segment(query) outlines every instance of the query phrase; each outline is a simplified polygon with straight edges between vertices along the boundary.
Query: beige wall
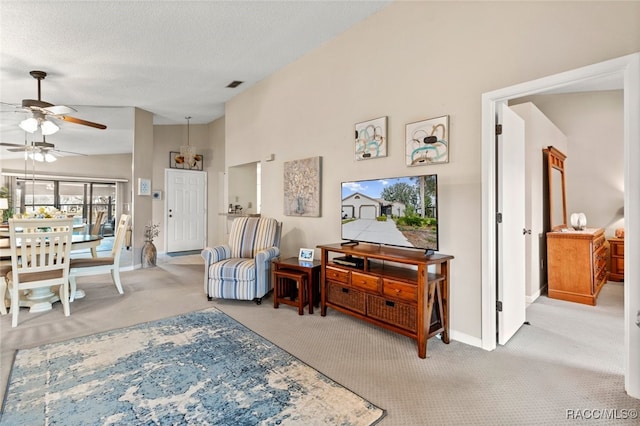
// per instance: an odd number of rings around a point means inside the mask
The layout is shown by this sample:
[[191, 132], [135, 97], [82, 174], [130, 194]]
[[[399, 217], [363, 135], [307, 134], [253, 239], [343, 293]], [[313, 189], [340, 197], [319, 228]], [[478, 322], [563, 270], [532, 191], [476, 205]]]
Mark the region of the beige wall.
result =
[[547, 172], [544, 167], [543, 154], [543, 149], [549, 146], [554, 146], [562, 152], [566, 152], [567, 138], [531, 101], [510, 107], [525, 121], [525, 222], [523, 226], [527, 229], [531, 230], [531, 234], [525, 240], [525, 263], [526, 273], [525, 294], [527, 298], [527, 303], [531, 303], [540, 295], [540, 291], [546, 286], [546, 269], [541, 268], [546, 264], [546, 231], [544, 227], [544, 211], [545, 205], [543, 200], [545, 192], [543, 184]]
[[169, 155], [171, 151], [179, 151], [180, 146], [187, 143], [187, 135], [190, 144], [196, 147], [196, 152], [203, 155], [203, 171], [207, 172], [208, 185], [207, 211], [208, 239], [209, 245], [219, 242], [220, 234], [218, 227], [220, 205], [219, 189], [220, 181], [223, 177], [224, 167], [224, 117], [210, 123], [198, 125], [190, 124], [187, 131], [187, 125], [159, 125], [153, 126], [153, 157], [152, 189], [161, 190], [163, 195], [162, 200], [156, 200], [152, 201], [153, 222], [160, 225], [161, 234], [154, 243], [159, 253], [165, 251], [165, 218], [164, 214], [166, 193], [165, 182], [165, 169], [169, 168]]
[[144, 236], [145, 225], [151, 223], [152, 213], [152, 198], [149, 196], [138, 195], [138, 180], [141, 178], [148, 179], [152, 179], [153, 175], [153, 162], [148, 160], [153, 157], [154, 150], [153, 129], [153, 115], [149, 112], [136, 107], [134, 116], [135, 118], [134, 133], [132, 181], [132, 222], [131, 224], [133, 232], [132, 241], [132, 256], [133, 266], [138, 269], [141, 265], [141, 251], [145, 241]]
[[[511, 107], [536, 127], [536, 134], [530, 137], [536, 141], [530, 144], [527, 140], [528, 166], [539, 157], [531, 148], [538, 150], [551, 143], [567, 155], [565, 166], [567, 201], [567, 221], [572, 213], [584, 212], [588, 219], [588, 226], [604, 228], [606, 237], [613, 237], [615, 228], [624, 227], [624, 221], [620, 210], [623, 204], [624, 185], [623, 148], [623, 94], [621, 90], [565, 94], [532, 96], [516, 100], [524, 103]], [[531, 266], [531, 285], [527, 287], [527, 296], [535, 300], [537, 287], [535, 280], [536, 267], [541, 265], [535, 258], [535, 248], [532, 246]], [[537, 235], [536, 230], [536, 192], [533, 192], [529, 211], [533, 222], [532, 235]], [[554, 137], [559, 131], [563, 135], [564, 141]], [[546, 285], [545, 277], [540, 277], [541, 285]], [[531, 127], [527, 123], [527, 138]], [[550, 120], [551, 124], [545, 124], [543, 120]], [[530, 182], [537, 182], [533, 175]], [[535, 165], [531, 170], [535, 172]]]
[[604, 228], [606, 237], [613, 237], [615, 228], [624, 227], [624, 222], [620, 210], [624, 203], [623, 100], [623, 92], [618, 90], [558, 95], [543, 95], [530, 98], [542, 112], [557, 125], [567, 137], [566, 162], [567, 210], [568, 220], [571, 213], [584, 212], [588, 220], [588, 226]]
[[[436, 172], [439, 179], [440, 203], [440, 251], [457, 257], [452, 263], [451, 318], [452, 338], [479, 345], [481, 334], [481, 95], [485, 92], [631, 53], [640, 50], [640, 3], [542, 2], [396, 2], [228, 102], [226, 108], [226, 166], [262, 160], [274, 152], [276, 161], [262, 163], [262, 214], [284, 220], [282, 249], [285, 256], [296, 255], [298, 248], [339, 241], [340, 182], [346, 180]], [[320, 218], [283, 217], [283, 162], [317, 155], [323, 156], [322, 214]], [[404, 125], [409, 122], [450, 114], [450, 163], [443, 165], [409, 168], [404, 165]], [[365, 161], [354, 161], [353, 133], [355, 123], [382, 116], [389, 116], [389, 157]]]

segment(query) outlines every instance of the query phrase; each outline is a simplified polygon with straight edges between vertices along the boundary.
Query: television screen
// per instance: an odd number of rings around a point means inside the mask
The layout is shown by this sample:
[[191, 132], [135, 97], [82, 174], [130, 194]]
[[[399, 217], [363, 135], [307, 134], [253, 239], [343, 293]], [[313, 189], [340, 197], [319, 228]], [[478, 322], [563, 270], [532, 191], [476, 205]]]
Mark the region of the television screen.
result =
[[341, 207], [342, 212], [341, 239], [356, 242], [364, 242], [420, 249], [430, 252], [439, 250], [438, 228], [437, 187], [437, 174], [342, 182], [341, 187], [342, 202]]

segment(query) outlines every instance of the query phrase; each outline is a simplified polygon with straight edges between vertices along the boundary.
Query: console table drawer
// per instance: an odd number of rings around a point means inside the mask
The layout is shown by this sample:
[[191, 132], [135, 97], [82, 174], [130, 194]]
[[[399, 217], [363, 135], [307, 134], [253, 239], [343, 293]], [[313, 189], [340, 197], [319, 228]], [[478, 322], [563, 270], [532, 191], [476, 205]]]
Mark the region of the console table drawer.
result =
[[414, 302], [417, 301], [417, 286], [403, 282], [387, 279], [383, 279], [383, 294], [390, 297], [400, 298], [401, 299]]
[[360, 273], [355, 271], [351, 273], [351, 285], [365, 290], [377, 292], [379, 291], [379, 277]]
[[343, 307], [362, 314], [366, 314], [365, 301], [365, 293], [346, 286], [340, 285], [339, 283], [327, 282], [327, 302]]
[[416, 307], [412, 305], [394, 301], [372, 295], [367, 295], [367, 316], [378, 319], [388, 323], [410, 331], [415, 332], [417, 327], [416, 312]]
[[349, 283], [349, 272], [345, 270], [340, 269], [328, 266], [325, 269], [326, 279], [329, 280], [345, 283]]

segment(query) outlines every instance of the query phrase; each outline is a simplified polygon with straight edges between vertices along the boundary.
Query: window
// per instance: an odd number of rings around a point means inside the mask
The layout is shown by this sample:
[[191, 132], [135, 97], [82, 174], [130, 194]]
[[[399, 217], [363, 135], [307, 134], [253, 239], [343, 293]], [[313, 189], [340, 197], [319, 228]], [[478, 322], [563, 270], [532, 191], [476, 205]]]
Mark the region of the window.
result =
[[32, 179], [17, 178], [14, 200], [15, 212], [32, 213], [37, 211], [41, 208], [53, 208], [74, 216], [79, 222], [88, 224], [91, 228], [99, 210], [105, 212], [103, 222], [111, 224], [116, 215], [117, 184], [111, 183]]

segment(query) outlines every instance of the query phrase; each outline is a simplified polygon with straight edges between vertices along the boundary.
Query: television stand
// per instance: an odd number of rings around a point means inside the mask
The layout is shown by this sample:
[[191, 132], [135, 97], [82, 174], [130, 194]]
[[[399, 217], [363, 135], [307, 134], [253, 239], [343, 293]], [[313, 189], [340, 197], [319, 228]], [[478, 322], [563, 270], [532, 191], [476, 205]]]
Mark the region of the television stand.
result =
[[[341, 244], [319, 245], [321, 252], [321, 316], [326, 316], [328, 307], [416, 340], [419, 358], [426, 358], [427, 340], [440, 333], [444, 343], [449, 343], [449, 264], [453, 256], [438, 253], [427, 257], [420, 251], [361, 243], [356, 246], [345, 246]], [[346, 258], [352, 263], [358, 258], [357, 268], [344, 263]], [[436, 265], [436, 273], [428, 273], [429, 265]]]

